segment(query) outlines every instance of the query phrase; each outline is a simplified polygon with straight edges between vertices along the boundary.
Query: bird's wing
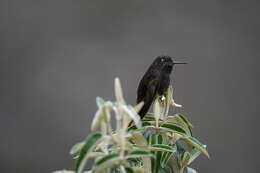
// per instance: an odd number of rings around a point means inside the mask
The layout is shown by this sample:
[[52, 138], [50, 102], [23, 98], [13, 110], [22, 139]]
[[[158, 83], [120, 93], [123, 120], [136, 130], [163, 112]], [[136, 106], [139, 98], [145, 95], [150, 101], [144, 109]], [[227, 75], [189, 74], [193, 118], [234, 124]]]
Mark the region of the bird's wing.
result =
[[150, 80], [149, 80], [146, 90], [143, 92], [144, 96], [143, 98], [138, 98], [141, 100], [139, 101], [144, 101], [144, 105], [140, 111], [139, 114], [142, 119], [145, 116], [154, 100], [155, 96], [156, 96], [157, 90], [159, 83], [160, 78], [158, 77], [156, 77], [154, 78]]
[[145, 74], [143, 78], [141, 80], [138, 87], [137, 94], [137, 103], [139, 103], [144, 100], [146, 96], [147, 90], [149, 90], [149, 87], [153, 85], [158, 86], [159, 86], [159, 83], [160, 79], [159, 74], [158, 74], [154, 72], [151, 74]]
[[145, 93], [144, 102], [148, 102], [151, 101], [151, 103], [154, 99], [155, 95], [156, 95], [159, 84], [159, 78], [155, 78], [151, 80], [148, 85], [147, 89]]

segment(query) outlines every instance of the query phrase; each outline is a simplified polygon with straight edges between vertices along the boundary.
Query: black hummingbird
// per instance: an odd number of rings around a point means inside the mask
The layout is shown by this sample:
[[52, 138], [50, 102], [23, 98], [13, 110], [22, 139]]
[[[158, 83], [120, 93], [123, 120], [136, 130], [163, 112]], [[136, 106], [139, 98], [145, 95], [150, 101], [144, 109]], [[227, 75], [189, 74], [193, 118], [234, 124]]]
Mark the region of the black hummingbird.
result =
[[169, 86], [170, 82], [170, 75], [175, 64], [185, 64], [187, 63], [173, 61], [171, 57], [169, 56], [158, 56], [153, 62], [148, 69], [141, 80], [138, 87], [137, 96], [137, 103], [139, 103], [143, 100], [144, 104], [142, 108], [139, 112], [141, 119], [145, 116], [154, 100], [157, 94], [161, 96], [165, 94]]

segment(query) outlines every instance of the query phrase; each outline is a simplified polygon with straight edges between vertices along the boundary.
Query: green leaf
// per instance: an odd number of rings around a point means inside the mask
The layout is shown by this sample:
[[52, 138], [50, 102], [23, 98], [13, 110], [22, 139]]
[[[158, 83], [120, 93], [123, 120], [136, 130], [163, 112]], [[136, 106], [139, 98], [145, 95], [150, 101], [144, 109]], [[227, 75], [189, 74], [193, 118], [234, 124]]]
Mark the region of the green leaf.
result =
[[157, 134], [151, 134], [149, 137], [149, 144], [162, 144], [163, 140], [162, 136]]
[[165, 167], [165, 166], [168, 161], [170, 157], [173, 152], [176, 152], [176, 147], [168, 146], [170, 145], [160, 144], [154, 144], [152, 145], [148, 148], [152, 151], [160, 151], [161, 153], [160, 165], [162, 168]]
[[[165, 167], [167, 164], [173, 153], [174, 152], [164, 152], [161, 159], [161, 167], [164, 168], [165, 168]], [[175, 150], [176, 152], [176, 147]]]
[[150, 121], [155, 121], [155, 119], [154, 114], [150, 113], [147, 113], [143, 119], [141, 120]]
[[175, 152], [176, 150], [176, 148], [166, 145], [162, 144], [153, 144], [148, 148], [152, 151], [156, 151], [167, 152]]
[[209, 155], [207, 151], [205, 146], [195, 138], [190, 136], [186, 136], [184, 137], [184, 136], [179, 139], [185, 142], [194, 147], [205, 155], [209, 158]]
[[163, 139], [162, 135], [157, 135], [157, 144], [162, 144], [163, 143]]
[[180, 125], [185, 131], [187, 135], [192, 136], [191, 126], [190, 128], [189, 124], [185, 123], [187, 122], [185, 121], [184, 120], [179, 114], [177, 114], [173, 116], [168, 116], [166, 120], [166, 122], [174, 123]]
[[161, 151], [162, 153], [160, 164], [161, 167], [164, 168], [170, 158], [172, 154], [172, 153], [176, 152], [177, 148], [176, 150], [176, 146], [171, 146], [163, 144], [153, 144], [150, 149], [152, 150], [150, 151]]
[[92, 151], [95, 147], [101, 140], [102, 136], [100, 133], [94, 133], [96, 134], [89, 135], [86, 140], [85, 143], [80, 152], [80, 154], [76, 164], [76, 171], [77, 173], [81, 173], [87, 161], [88, 157], [88, 153]]
[[155, 165], [155, 170], [153, 170], [157, 173], [159, 171], [161, 164], [160, 165], [161, 162], [162, 152], [158, 151], [156, 152]]
[[134, 131], [138, 131], [139, 132], [144, 133], [150, 129], [154, 129], [154, 126], [150, 126], [148, 125], [143, 127], [138, 129], [139, 128], [132, 128], [132, 126], [129, 130], [128, 128], [128, 132], [130, 132], [130, 133]]
[[115, 165], [119, 164], [119, 162], [121, 159], [119, 155], [120, 154], [114, 153], [113, 153], [102, 157], [96, 161], [95, 165], [94, 165], [92, 170], [93, 172], [94, 173], [103, 173], [106, 168], [110, 168], [115, 166]]
[[176, 124], [169, 123], [165, 123], [161, 125], [160, 129], [163, 130], [171, 132], [176, 133], [183, 135], [186, 134], [185, 130], [180, 126]]
[[173, 172], [172, 168], [168, 165], [166, 165], [160, 169], [159, 173], [173, 173]]
[[142, 123], [148, 124], [149, 123], [151, 125], [155, 125], [157, 123], [155, 121], [151, 120], [142, 120]]
[[77, 153], [80, 152], [80, 151], [84, 145], [85, 143], [85, 141], [81, 141], [83, 142], [80, 142], [76, 144], [71, 148], [70, 153], [72, 155]]
[[142, 168], [147, 171], [145, 172], [150, 172], [151, 165], [150, 162], [151, 162], [150, 159], [152, 157], [154, 157], [152, 153], [145, 151], [147, 152], [140, 151], [142, 152], [136, 151], [130, 154], [125, 156], [125, 160], [126, 158], [129, 164], [133, 166], [133, 165], [137, 166], [135, 165], [140, 165], [141, 162], [142, 164]]
[[201, 153], [201, 152], [196, 149], [193, 149], [190, 153], [191, 156], [189, 161], [188, 165], [192, 163]]
[[148, 157], [152, 157], [153, 156], [150, 151], [142, 150], [134, 150], [130, 152], [129, 153], [126, 157], [127, 159], [132, 158]]
[[[153, 173], [157, 173], [160, 167], [160, 162], [162, 154], [162, 152], [158, 151], [152, 153], [156, 154], [155, 155], [155, 158], [152, 158], [151, 161], [152, 167], [152, 171]], [[163, 140], [162, 136], [157, 134], [151, 134], [148, 139], [149, 141], [150, 146], [158, 144], [162, 144]]]
[[131, 165], [138, 165], [141, 160], [139, 159], [141, 158], [127, 158], [127, 160], [130, 164]]
[[129, 173], [134, 173], [133, 169], [131, 168], [125, 168], [126, 172]]
[[194, 127], [193, 126], [184, 115], [180, 114], [176, 114], [181, 117], [184, 122], [190, 127]]
[[143, 121], [142, 124], [143, 127], [149, 126], [153, 125], [151, 123], [147, 121]]
[[182, 118], [183, 122], [184, 120], [185, 122], [188, 126], [191, 136], [192, 136], [192, 130], [193, 126], [184, 115], [181, 114], [177, 114]]
[[136, 131], [134, 132], [133, 132], [132, 136], [131, 141], [135, 142], [133, 143], [139, 146], [147, 146], [147, 141], [144, 137], [143, 134], [137, 131]]
[[132, 125], [128, 127], [127, 131], [130, 131], [137, 130], [137, 127], [134, 125]]
[[147, 121], [142, 121], [142, 127], [141, 128], [137, 128], [136, 125], [131, 125], [130, 128], [129, 126], [127, 130], [129, 131], [136, 130], [140, 131], [144, 131], [149, 128], [153, 128], [155, 126], [151, 126], [153, 125], [149, 122]]

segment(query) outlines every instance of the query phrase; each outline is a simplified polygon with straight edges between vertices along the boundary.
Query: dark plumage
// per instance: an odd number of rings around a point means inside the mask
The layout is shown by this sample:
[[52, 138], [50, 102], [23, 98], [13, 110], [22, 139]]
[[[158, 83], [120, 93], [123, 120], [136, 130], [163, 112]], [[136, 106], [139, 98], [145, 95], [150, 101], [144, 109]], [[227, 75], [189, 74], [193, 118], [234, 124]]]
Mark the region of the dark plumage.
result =
[[168, 88], [170, 83], [170, 75], [172, 71], [174, 64], [184, 64], [186, 63], [178, 62], [174, 62], [171, 57], [167, 56], [160, 56], [155, 59], [146, 72], [140, 82], [138, 87], [137, 96], [137, 103], [139, 103], [142, 101], [144, 102], [144, 106], [142, 108], [139, 112], [140, 117], [142, 118], [145, 116], [154, 100], [157, 94], [160, 95], [164, 95]]

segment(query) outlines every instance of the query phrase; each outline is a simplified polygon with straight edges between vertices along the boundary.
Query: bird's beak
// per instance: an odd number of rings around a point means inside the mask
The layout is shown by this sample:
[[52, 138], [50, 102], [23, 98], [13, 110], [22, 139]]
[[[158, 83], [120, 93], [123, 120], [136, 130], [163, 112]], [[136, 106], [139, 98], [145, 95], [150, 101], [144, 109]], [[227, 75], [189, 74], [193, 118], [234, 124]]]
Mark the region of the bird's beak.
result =
[[186, 62], [182, 62], [174, 61], [173, 64], [188, 64]]

